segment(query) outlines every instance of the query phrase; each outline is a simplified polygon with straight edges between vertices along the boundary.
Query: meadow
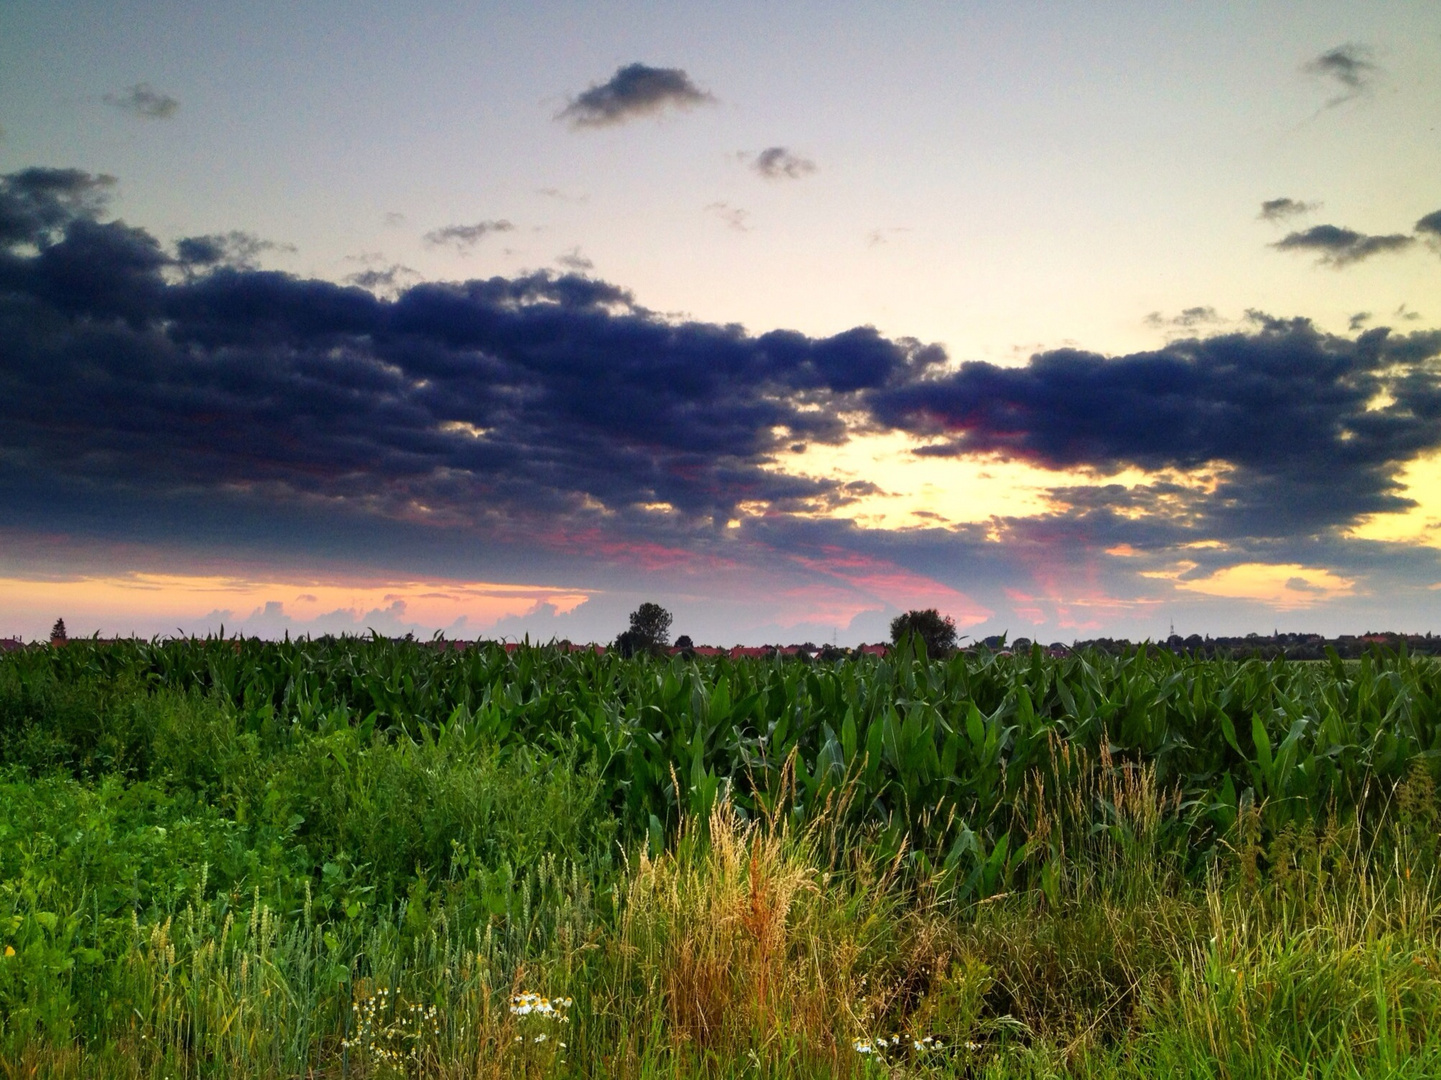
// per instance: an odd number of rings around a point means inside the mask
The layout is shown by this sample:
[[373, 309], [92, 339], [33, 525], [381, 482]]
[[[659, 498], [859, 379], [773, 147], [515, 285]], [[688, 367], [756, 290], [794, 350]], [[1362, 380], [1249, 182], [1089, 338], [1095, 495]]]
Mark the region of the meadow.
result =
[[818, 661], [634, 656], [364, 639], [268, 642], [213, 639], [33, 647], [0, 657], [0, 1075], [10, 1076], [1152, 1077], [1432, 1076], [1441, 1074], [1440, 661], [1378, 649], [1356, 662], [1193, 658], [1142, 647], [1120, 656], [968, 653], [932, 660], [916, 642], [887, 656]]

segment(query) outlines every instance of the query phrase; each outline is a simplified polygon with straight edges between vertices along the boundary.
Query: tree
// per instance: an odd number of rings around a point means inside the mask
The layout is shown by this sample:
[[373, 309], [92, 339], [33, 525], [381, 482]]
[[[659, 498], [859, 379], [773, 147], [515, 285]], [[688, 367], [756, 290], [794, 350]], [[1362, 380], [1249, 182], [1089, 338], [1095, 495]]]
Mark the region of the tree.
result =
[[626, 657], [641, 651], [654, 652], [664, 648], [669, 644], [669, 633], [672, 620], [671, 614], [659, 605], [652, 602], [644, 602], [630, 616], [630, 627], [616, 639], [616, 648]]
[[50, 638], [52, 642], [60, 643], [68, 641], [68, 636], [66, 627], [63, 618], [58, 618], [54, 624], [50, 633]]
[[921, 610], [912, 610], [896, 617], [891, 624], [892, 643], [899, 645], [912, 635], [920, 637], [925, 645], [928, 656], [934, 657], [943, 656], [956, 648], [957, 642], [956, 626], [953, 618], [941, 615], [936, 608]]

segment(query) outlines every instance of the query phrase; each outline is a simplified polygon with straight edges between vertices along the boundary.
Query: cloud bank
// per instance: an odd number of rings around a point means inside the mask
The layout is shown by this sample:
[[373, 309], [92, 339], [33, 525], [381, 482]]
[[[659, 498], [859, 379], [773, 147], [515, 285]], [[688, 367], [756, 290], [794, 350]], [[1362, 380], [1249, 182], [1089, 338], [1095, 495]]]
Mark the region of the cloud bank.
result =
[[[1026, 582], [1020, 591], [1079, 626], [1161, 587], [1134, 577], [1077, 593], [1060, 578], [1101, 581], [1094, 561], [1113, 548], [1158, 574], [1185, 550], [1190, 582], [1233, 565], [1337, 566], [1356, 557], [1344, 532], [1368, 516], [1411, 507], [1400, 478], [1406, 464], [1441, 449], [1441, 332], [1396, 333], [1380, 326], [1351, 337], [1325, 334], [1306, 321], [1254, 316], [1244, 329], [1115, 357], [1068, 348], [1038, 353], [1022, 366], [952, 362], [940, 348], [859, 326], [827, 337], [667, 318], [645, 309], [623, 287], [575, 273], [408, 284], [387, 271], [367, 283], [391, 294], [258, 268], [248, 233], [189, 238], [172, 245], [104, 214], [113, 180], [72, 170], [33, 169], [0, 178], [0, 504], [33, 535], [64, 535], [80, 522], [147, 541], [246, 535], [278, 549], [326, 550], [354, 558], [381, 534], [409, 552], [436, 545], [462, 555], [507, 545], [531, 559], [546, 551], [779, 592], [795, 583], [758, 572], [762, 551], [807, 578], [806, 604], [830, 604], [837, 624], [858, 616], [857, 596], [920, 597], [938, 581]], [[783, 465], [796, 450], [899, 431], [925, 456], [1015, 460], [1055, 475], [1044, 514], [894, 531], [861, 528], [844, 513], [861, 499], [884, 497], [879, 477], [798, 475]], [[1171, 322], [1183, 331], [1209, 323], [1215, 313], [1195, 307]], [[1397, 565], [1435, 568], [1434, 554], [1394, 549]], [[1132, 468], [1142, 479], [1104, 481]]]

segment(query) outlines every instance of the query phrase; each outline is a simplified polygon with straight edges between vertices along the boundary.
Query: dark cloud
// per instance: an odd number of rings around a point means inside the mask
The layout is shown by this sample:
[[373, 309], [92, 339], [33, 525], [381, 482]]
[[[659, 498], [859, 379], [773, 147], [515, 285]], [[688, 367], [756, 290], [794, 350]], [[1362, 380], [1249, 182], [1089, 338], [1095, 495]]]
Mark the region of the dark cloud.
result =
[[31, 243], [40, 244], [54, 237], [71, 222], [82, 217], [93, 217], [103, 213], [115, 184], [115, 178], [105, 174], [93, 175], [74, 169], [54, 169], [35, 167], [0, 177], [0, 245]]
[[1372, 53], [1366, 46], [1352, 43], [1342, 45], [1327, 51], [1304, 64], [1302, 69], [1305, 73], [1333, 83], [1340, 92], [1326, 102], [1326, 107], [1334, 107], [1369, 92], [1380, 71], [1378, 65], [1371, 59]]
[[[410, 286], [390, 300], [358, 288], [224, 265], [175, 279], [174, 260], [144, 231], [75, 215], [56, 232], [49, 212], [0, 252], [0, 471], [55, 490], [75, 484], [122, 504], [138, 492], [263, 493], [276, 504], [309, 500], [407, 521], [488, 529], [610, 520], [618, 529], [641, 504], [669, 503], [681, 525], [724, 522], [739, 503], [764, 503], [780, 512], [851, 496], [832, 483], [783, 475], [767, 467], [772, 454], [795, 442], [837, 442], [847, 437], [841, 414], [861, 407], [865, 394], [936, 364], [943, 354], [863, 327], [827, 339], [780, 331], [752, 337], [736, 326], [667, 321], [637, 306], [627, 292], [601, 281], [553, 275]], [[20, 221], [32, 207], [23, 198], [5, 198], [0, 212]], [[35, 187], [10, 177], [6, 192]]]
[[927, 452], [946, 455], [992, 453], [1052, 468], [1213, 470], [1216, 483], [1189, 492], [1151, 490], [1135, 497], [1167, 498], [1194, 518], [1197, 528], [1258, 537], [1347, 523], [1360, 515], [1406, 508], [1394, 478], [1401, 463], [1441, 445], [1441, 332], [1396, 336], [1381, 327], [1351, 339], [1322, 334], [1305, 321], [1262, 320], [1259, 332], [1173, 342], [1162, 350], [1112, 358], [1068, 349], [1039, 354], [1019, 369], [972, 361], [947, 374], [871, 394], [872, 414], [883, 423], [941, 440]]
[[[854, 573], [894, 582], [898, 568], [944, 581], [979, 580], [978, 599], [999, 611], [998, 589], [1113, 545], [1132, 545], [1130, 588], [1163, 588], [1133, 577], [1198, 540], [1224, 539], [1226, 549], [1192, 559], [1210, 570], [1225, 560], [1345, 566], [1337, 537], [1361, 516], [1409, 506], [1397, 479], [1403, 463], [1441, 447], [1441, 332], [1397, 334], [1380, 327], [1349, 339], [1257, 313], [1247, 330], [1112, 358], [1068, 349], [1038, 354], [1023, 366], [948, 364], [942, 350], [861, 327], [827, 338], [658, 317], [616, 285], [569, 273], [406, 285], [371, 256], [366, 289], [242, 266], [234, 257], [187, 263], [144, 231], [102, 218], [110, 182], [80, 173], [34, 170], [0, 179], [0, 530], [71, 536], [86, 527], [109, 543], [254, 544], [255, 550], [473, 569], [482, 550], [487, 573], [529, 574], [619, 563], [708, 575], [743, 548], [754, 561], [727, 574], [790, 558], [823, 585], [838, 550], [875, 557]], [[932, 443], [932, 454], [994, 454], [1057, 470], [1148, 470], [1141, 482], [1089, 485], [1059, 474], [1044, 515], [889, 532], [815, 516], [881, 492], [869, 478], [815, 479], [781, 472], [784, 453], [847, 440], [860, 428], [905, 431]]]
[[1259, 218], [1266, 221], [1278, 222], [1309, 213], [1319, 208], [1321, 203], [1301, 201], [1287, 197], [1279, 197], [1274, 199], [1267, 200], [1262, 203]]
[[452, 225], [439, 228], [426, 233], [423, 238], [426, 244], [432, 246], [453, 246], [462, 252], [468, 251], [490, 234], [513, 231], [515, 227], [510, 221], [503, 219], [481, 221], [471, 225]]
[[1366, 324], [1372, 320], [1372, 313], [1368, 312], [1358, 312], [1351, 315], [1348, 320], [1348, 328], [1352, 331], [1358, 331], [1363, 328]]
[[1436, 253], [1441, 253], [1441, 209], [1427, 215], [1418, 220], [1415, 225], [1415, 231]]
[[608, 81], [594, 85], [573, 99], [555, 116], [576, 128], [609, 126], [623, 123], [634, 118], [659, 112], [668, 107], [684, 109], [715, 101], [711, 94], [698, 88], [683, 69], [653, 67], [640, 63], [632, 63], [618, 69]]
[[162, 120], [172, 118], [180, 109], [180, 102], [171, 95], [156, 90], [149, 83], [141, 82], [127, 88], [119, 94], [108, 94], [103, 98], [107, 104], [119, 110], [140, 118], [150, 120]]
[[797, 155], [785, 147], [773, 146], [759, 152], [752, 161], [752, 168], [762, 177], [768, 179], [800, 179], [817, 171], [817, 165], [811, 160]]
[[1281, 250], [1317, 253], [1321, 262], [1338, 268], [1356, 263], [1378, 254], [1403, 250], [1415, 244], [1415, 238], [1406, 234], [1372, 235], [1363, 234], [1351, 229], [1327, 224], [1315, 226], [1305, 231], [1291, 233], [1271, 246]]
[[349, 283], [374, 292], [383, 292], [395, 290], [419, 278], [418, 272], [409, 267], [398, 263], [383, 267], [370, 267], [347, 276], [345, 280]]
[[176, 244], [176, 261], [185, 268], [210, 270], [223, 266], [239, 269], [256, 269], [262, 254], [274, 251], [293, 252], [297, 249], [292, 245], [272, 242], [243, 231], [232, 231], [224, 234], [212, 234], [180, 239]]

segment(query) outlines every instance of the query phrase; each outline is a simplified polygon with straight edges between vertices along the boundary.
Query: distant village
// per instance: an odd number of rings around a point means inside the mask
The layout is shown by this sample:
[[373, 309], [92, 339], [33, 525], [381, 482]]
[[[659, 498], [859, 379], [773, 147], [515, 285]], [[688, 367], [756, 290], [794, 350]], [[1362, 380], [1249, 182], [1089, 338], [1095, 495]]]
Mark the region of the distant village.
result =
[[[1142, 646], [1198, 657], [1259, 657], [1263, 659], [1325, 660], [1331, 651], [1343, 659], [1355, 659], [1378, 647], [1398, 652], [1403, 645], [1411, 655], [1441, 656], [1441, 635], [1369, 632], [1355, 635], [1342, 635], [1332, 638], [1317, 634], [1297, 633], [1249, 634], [1241, 636], [1170, 635], [1167, 639], [1138, 641], [1106, 637], [1045, 644], [1024, 637], [992, 636], [973, 642], [962, 642], [955, 651], [971, 654], [986, 652], [1001, 655], [1027, 653], [1038, 646], [1046, 656], [1061, 657], [1090, 649], [1116, 655]], [[826, 662], [865, 656], [885, 657], [895, 646], [891, 643], [862, 644], [852, 648], [810, 643], [728, 647], [695, 644], [685, 635], [657, 651], [673, 656], [816, 660]], [[527, 646], [515, 641], [436, 639], [429, 642], [439, 648], [461, 650], [497, 644], [510, 653]], [[67, 637], [27, 642], [18, 636], [0, 638], [0, 653], [69, 644]], [[615, 650], [615, 645], [574, 643], [566, 640], [528, 642], [532, 646], [548, 645], [574, 652], [592, 651], [600, 655]], [[114, 644], [128, 639], [90, 637], [75, 640], [99, 644]]]

